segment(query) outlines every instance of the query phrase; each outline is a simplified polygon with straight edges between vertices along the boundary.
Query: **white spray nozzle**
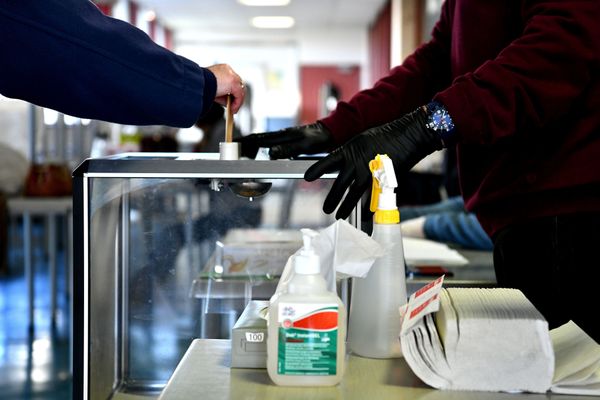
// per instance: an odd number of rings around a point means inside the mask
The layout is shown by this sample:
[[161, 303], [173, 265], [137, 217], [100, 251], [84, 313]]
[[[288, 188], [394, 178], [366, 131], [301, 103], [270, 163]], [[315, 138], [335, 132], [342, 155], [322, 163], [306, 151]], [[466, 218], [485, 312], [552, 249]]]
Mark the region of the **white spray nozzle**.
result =
[[369, 164], [373, 177], [372, 194], [370, 207], [371, 211], [384, 210], [392, 210], [396, 209], [396, 198], [393, 190], [398, 186], [392, 160], [386, 155], [378, 155]]

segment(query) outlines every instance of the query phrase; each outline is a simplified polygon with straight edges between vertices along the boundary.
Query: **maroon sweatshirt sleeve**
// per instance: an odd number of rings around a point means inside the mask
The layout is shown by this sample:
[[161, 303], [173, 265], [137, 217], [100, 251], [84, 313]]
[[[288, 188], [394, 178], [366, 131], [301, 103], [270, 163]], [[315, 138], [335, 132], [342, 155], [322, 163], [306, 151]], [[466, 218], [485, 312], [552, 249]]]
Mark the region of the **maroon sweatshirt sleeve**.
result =
[[361, 91], [355, 95], [347, 102], [339, 102], [335, 111], [321, 121], [332, 133], [337, 143], [341, 144], [353, 136], [371, 127], [380, 125], [398, 118], [405, 114], [430, 101], [433, 95], [450, 84], [450, 61], [449, 56], [450, 26], [448, 6], [445, 1], [441, 16], [432, 33], [432, 39], [420, 47], [399, 66], [391, 70], [390, 74], [376, 82], [373, 88]]
[[[576, 102], [594, 77], [593, 70], [600, 68], [600, 14], [597, 0], [571, 0], [567, 1], [523, 1], [521, 12], [524, 23], [523, 33], [502, 50], [495, 58], [484, 63], [474, 71], [458, 77], [451, 86], [434, 97], [447, 107], [456, 125], [461, 143], [491, 144], [502, 138], [517, 134], [543, 134], [543, 128], [570, 112], [577, 106]], [[462, 21], [453, 21], [458, 25]]]

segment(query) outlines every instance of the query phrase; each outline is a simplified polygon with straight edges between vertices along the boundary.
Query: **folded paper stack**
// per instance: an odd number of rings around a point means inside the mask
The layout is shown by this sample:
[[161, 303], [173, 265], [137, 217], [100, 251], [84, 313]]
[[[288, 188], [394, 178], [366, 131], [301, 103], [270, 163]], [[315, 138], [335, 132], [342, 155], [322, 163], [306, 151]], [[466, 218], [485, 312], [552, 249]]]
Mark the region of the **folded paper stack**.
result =
[[401, 345], [405, 359], [415, 374], [430, 386], [441, 389], [482, 391], [525, 392], [543, 393], [549, 391], [560, 393], [600, 395], [600, 346], [596, 343], [572, 322], [549, 332], [547, 322], [528, 299], [518, 289], [442, 288], [443, 276], [412, 295], [404, 315], [400, 336]]

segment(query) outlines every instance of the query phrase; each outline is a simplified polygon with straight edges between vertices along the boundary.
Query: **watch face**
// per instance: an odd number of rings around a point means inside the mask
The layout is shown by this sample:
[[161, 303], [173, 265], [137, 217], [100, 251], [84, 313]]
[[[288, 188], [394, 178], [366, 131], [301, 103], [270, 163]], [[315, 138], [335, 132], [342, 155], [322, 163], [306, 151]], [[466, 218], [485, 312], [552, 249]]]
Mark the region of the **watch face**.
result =
[[453, 122], [449, 114], [445, 108], [441, 105], [437, 105], [432, 108], [430, 113], [428, 127], [436, 131], [451, 131], [454, 127]]

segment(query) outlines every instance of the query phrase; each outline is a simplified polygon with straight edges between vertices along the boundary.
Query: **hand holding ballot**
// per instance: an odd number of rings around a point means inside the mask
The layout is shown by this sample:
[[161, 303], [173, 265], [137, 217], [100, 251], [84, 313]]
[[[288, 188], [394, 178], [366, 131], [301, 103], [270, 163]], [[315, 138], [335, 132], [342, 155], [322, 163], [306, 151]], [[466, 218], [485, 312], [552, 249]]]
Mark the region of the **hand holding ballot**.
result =
[[224, 106], [227, 104], [227, 99], [228, 95], [231, 95], [232, 100], [230, 105], [232, 113], [237, 113], [244, 101], [245, 95], [245, 85], [239, 75], [227, 64], [217, 64], [206, 68], [209, 70], [215, 75], [217, 87], [216, 86], [215, 102], [216, 102]]

